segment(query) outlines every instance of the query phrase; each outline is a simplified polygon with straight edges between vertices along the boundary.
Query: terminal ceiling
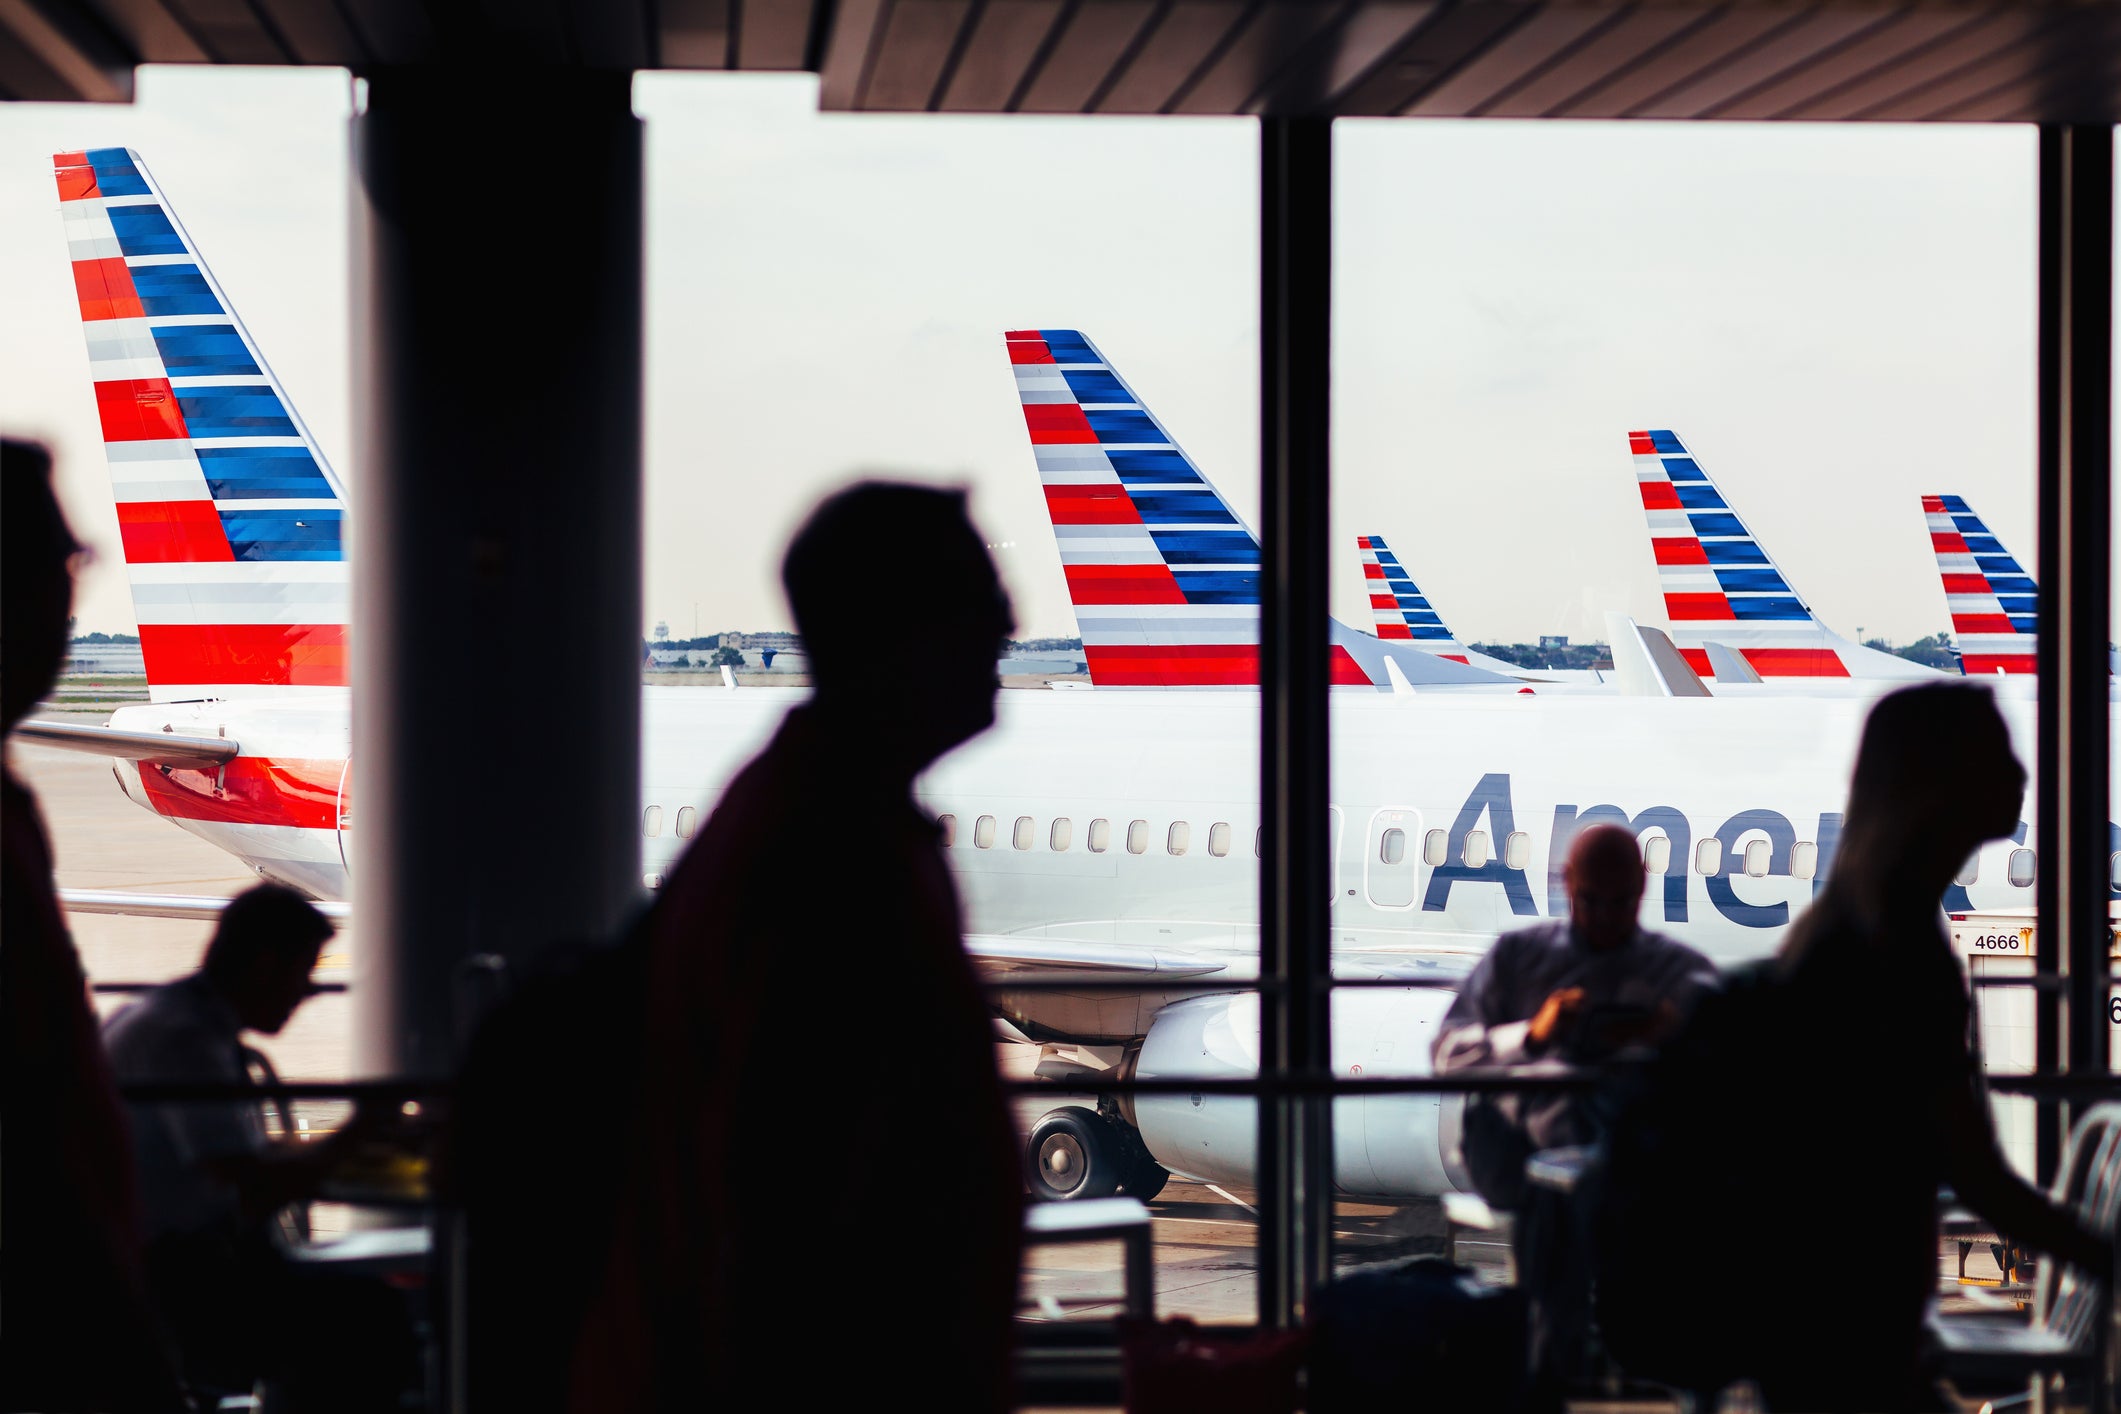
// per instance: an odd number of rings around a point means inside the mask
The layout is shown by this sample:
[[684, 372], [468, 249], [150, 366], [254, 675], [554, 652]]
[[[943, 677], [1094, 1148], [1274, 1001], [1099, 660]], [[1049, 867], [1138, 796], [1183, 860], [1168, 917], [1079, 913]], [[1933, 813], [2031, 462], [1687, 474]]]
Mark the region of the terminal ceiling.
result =
[[1388, 115], [1449, 117], [2111, 122], [2121, 115], [2121, 0], [1924, 0], [1893, 5], [1872, 0], [1680, 0], [1633, 4], [1590, 0], [507, 0], [0, 0], [0, 98], [125, 101], [136, 63], [317, 64], [352, 68], [447, 63], [674, 70], [817, 71], [824, 109], [852, 111]]

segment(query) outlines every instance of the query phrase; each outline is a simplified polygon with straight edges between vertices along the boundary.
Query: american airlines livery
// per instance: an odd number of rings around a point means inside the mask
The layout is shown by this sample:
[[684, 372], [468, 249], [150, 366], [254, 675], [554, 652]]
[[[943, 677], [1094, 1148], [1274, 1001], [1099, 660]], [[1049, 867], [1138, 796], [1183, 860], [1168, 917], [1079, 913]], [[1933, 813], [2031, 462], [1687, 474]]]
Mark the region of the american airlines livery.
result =
[[2038, 621], [2036, 583], [1960, 496], [1924, 495], [1922, 501], [1964, 672], [1970, 676], [2035, 674]]
[[[1257, 538], [1087, 337], [1072, 329], [1010, 330], [1005, 342], [1093, 684], [1102, 688], [1255, 687], [1259, 674], [1259, 545]], [[1412, 685], [1508, 686], [1509, 678], [1400, 643], [1387, 643], [1335, 621], [1332, 626], [1332, 682], [1339, 686], [1388, 687], [1392, 665]]]
[[[1258, 693], [1192, 691], [1210, 677], [1230, 686], [1256, 675], [1256, 612], [1221, 613], [1258, 564], [1242, 529], [1085, 340], [1010, 335], [1026, 398], [1027, 422], [1068, 438], [1034, 442], [1062, 538], [1095, 670], [1138, 691], [1003, 692], [996, 728], [939, 764], [920, 785], [965, 901], [968, 951], [997, 990], [997, 1018], [1043, 1049], [1041, 1074], [1183, 1078], [1254, 1074], [1258, 1055], [1257, 965]], [[128, 797], [273, 878], [340, 902], [358, 850], [351, 814], [339, 486], [136, 157], [113, 149], [61, 155], [57, 164], [98, 402], [154, 701], [116, 711], [106, 726], [26, 723], [23, 738], [109, 758]], [[1396, 691], [1417, 670], [1345, 638], [1335, 679], [1396, 686], [1333, 696], [1334, 968], [1384, 982], [1335, 999], [1334, 1065], [1345, 1075], [1423, 1075], [1448, 987], [1502, 930], [1563, 911], [1559, 862], [1578, 827], [1615, 820], [1642, 837], [1649, 882], [1643, 919], [1725, 961], [1763, 954], [1814, 892], [1833, 855], [1863, 697], [1706, 698], [1533, 693], [1513, 679]], [[1141, 1096], [1126, 1106], [1056, 1108], [1030, 1135], [1026, 1166], [1044, 1195], [1153, 1194], [1171, 1171], [1214, 1182], [1251, 1181], [1253, 1109], [1238, 1097]], [[797, 694], [762, 689], [644, 688], [642, 857], [650, 881], [670, 867], [738, 767], [763, 744]], [[1363, 1097], [1336, 1102], [1336, 1181], [1346, 1193], [1392, 1197], [1450, 1190], [1456, 1105], [1433, 1096]], [[1994, 911], [2030, 905], [2032, 869], [2010, 840], [1987, 848], [1962, 877], [1968, 905]], [[203, 918], [219, 901], [72, 891], [74, 909]], [[863, 820], [823, 815], [814, 822], [817, 863], [864, 848]], [[2003, 702], [2022, 752], [2030, 751], [2031, 703]], [[1006, 986], [1027, 979], [1094, 982], [1081, 992]], [[794, 911], [791, 932], [819, 924]]]
[[1380, 534], [1357, 536], [1359, 556], [1378, 638], [1388, 640], [1409, 640], [1426, 652], [1525, 681], [1543, 682], [1566, 681], [1585, 683], [1602, 681], [1596, 672], [1569, 669], [1533, 671], [1466, 646], [1449, 627]]
[[1936, 670], [1851, 642], [1820, 623], [1675, 433], [1662, 429], [1629, 432], [1629, 442], [1672, 636], [1689, 665], [1702, 677], [1730, 678], [1730, 669], [1718, 671], [1717, 660], [1733, 653], [1759, 680], [1849, 678], [1900, 680], [1935, 678]]

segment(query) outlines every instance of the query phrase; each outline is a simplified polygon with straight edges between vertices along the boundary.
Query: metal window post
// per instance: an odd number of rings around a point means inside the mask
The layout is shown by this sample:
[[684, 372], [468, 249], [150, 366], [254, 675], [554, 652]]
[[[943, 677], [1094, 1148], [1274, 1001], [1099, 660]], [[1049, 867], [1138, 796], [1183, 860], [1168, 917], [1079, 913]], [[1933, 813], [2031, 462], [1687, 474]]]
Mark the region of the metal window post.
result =
[[[1329, 514], [1332, 142], [1331, 119], [1267, 117], [1261, 121], [1261, 481], [1262, 485], [1261, 764], [1265, 838], [1261, 884], [1261, 1048], [1262, 1076], [1323, 1079], [1330, 1074], [1330, 904], [1333, 881], [1329, 820]], [[1317, 1096], [1260, 1099], [1258, 1146], [1258, 1247], [1260, 1323], [1286, 1327], [1301, 1321], [1309, 1296], [1330, 1270], [1333, 1198], [1331, 1101]]]
[[[2071, 1073], [2104, 1073], [2108, 1067], [2109, 711], [2113, 177], [2112, 127], [2050, 125], [2039, 132], [2038, 427], [2038, 660], [2037, 829], [2040, 857], [2036, 899], [2042, 944], [2035, 960], [2041, 974], [2066, 973], [2066, 1017], [2054, 991], [2039, 993], [2036, 1068], [2052, 1074], [2065, 1055]], [[2045, 1105], [2038, 1121], [2038, 1165], [2044, 1179], [2059, 1165], [2063, 1127], [2058, 1106]]]

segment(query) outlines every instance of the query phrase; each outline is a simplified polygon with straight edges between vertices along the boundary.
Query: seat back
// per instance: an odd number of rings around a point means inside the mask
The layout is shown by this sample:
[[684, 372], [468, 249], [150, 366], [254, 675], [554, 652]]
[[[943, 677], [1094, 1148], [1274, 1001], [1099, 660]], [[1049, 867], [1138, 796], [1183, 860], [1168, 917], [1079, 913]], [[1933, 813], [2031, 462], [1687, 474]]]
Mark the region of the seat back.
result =
[[[2121, 1213], [2121, 1103], [2103, 1103], [2088, 1110], [2073, 1128], [2063, 1166], [2057, 1177], [2050, 1197], [2096, 1231], [2112, 1232]], [[2053, 1260], [2040, 1263], [2034, 1296], [2034, 1322], [2078, 1347], [2089, 1341], [2111, 1272], [2088, 1272]]]

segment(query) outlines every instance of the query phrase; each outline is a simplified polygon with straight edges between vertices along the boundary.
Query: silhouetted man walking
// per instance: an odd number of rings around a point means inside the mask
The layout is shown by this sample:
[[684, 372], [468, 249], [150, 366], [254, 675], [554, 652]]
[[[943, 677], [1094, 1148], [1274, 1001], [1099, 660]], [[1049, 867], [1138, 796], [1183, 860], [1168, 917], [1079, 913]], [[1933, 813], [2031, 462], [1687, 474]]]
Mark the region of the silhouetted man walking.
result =
[[[5, 1085], [5, 1180], [0, 1186], [0, 1409], [119, 1411], [180, 1408], [184, 1398], [149, 1308], [142, 1271], [132, 1156], [115, 1085], [98, 1042], [85, 977], [53, 891], [51, 851], [34, 797], [8, 771], [0, 773], [0, 1085]], [[0, 443], [0, 555], [6, 581], [0, 603], [5, 728], [10, 732], [51, 688], [66, 657], [75, 543], [52, 493], [49, 456], [33, 444]]]
[[[1013, 1131], [994, 1066], [992, 1023], [963, 950], [959, 910], [934, 823], [914, 805], [912, 783], [936, 758], [992, 725], [998, 652], [1013, 625], [1008, 603], [958, 493], [872, 482], [831, 497], [797, 535], [784, 561], [783, 581], [810, 660], [815, 693], [736, 780], [665, 887], [649, 932], [648, 1039], [638, 1176], [621, 1204], [611, 1263], [591, 1308], [573, 1373], [573, 1404], [584, 1411], [713, 1406], [735, 1396], [757, 1403], [852, 1407], [910, 1396], [926, 1409], [1005, 1409], [1022, 1187]], [[894, 626], [920, 648], [879, 673], [873, 592], [885, 585], [919, 617]]]

